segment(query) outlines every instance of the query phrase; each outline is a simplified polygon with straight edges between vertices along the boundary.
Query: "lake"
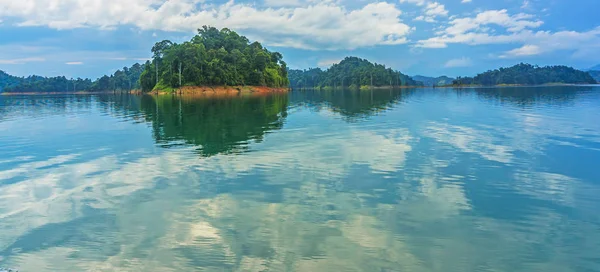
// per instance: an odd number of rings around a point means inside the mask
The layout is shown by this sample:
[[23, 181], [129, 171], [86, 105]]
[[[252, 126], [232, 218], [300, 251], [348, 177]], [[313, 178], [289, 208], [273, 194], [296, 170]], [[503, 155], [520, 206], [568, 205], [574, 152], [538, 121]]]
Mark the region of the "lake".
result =
[[27, 271], [559, 271], [600, 271], [600, 86], [515, 88], [378, 90], [370, 91], [296, 91], [284, 94], [233, 97], [102, 95], [0, 96], [0, 266]]

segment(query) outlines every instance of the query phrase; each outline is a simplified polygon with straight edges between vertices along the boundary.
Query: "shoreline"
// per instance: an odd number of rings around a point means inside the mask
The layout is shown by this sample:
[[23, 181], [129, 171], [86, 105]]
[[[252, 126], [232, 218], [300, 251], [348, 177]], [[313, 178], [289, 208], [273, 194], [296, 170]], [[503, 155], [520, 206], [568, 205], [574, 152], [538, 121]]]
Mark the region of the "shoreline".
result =
[[155, 90], [148, 92], [142, 92], [141, 90], [121, 91], [98, 91], [90, 92], [86, 91], [68, 92], [2, 92], [0, 95], [7, 96], [32, 95], [90, 95], [113, 94], [123, 94], [146, 95], [203, 95], [207, 96], [216, 95], [256, 94], [255, 93], [263, 94], [272, 93], [283, 93], [291, 90], [288, 88], [280, 88], [261, 86], [184, 86], [184, 87], [168, 91], [162, 90]]
[[169, 90], [155, 90], [145, 93], [138, 92], [142, 94], [155, 95], [215, 95], [230, 95], [241, 94], [264, 93], [281, 93], [290, 91], [290, 88], [281, 88], [262, 86], [185, 86], [180, 88]]

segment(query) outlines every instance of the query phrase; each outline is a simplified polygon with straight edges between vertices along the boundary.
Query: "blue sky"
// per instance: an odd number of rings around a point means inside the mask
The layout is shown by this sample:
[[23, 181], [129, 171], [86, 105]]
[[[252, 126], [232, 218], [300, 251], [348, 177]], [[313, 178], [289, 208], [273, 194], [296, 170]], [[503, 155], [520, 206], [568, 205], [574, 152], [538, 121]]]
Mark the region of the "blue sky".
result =
[[490, 69], [522, 62], [542, 65], [561, 64], [584, 69], [600, 64], [600, 0], [406, 0], [384, 1], [356, 0], [261, 0], [246, 1], [164, 0], [0, 0], [0, 69], [12, 74], [22, 76], [33, 74], [48, 76], [88, 77], [95, 78], [136, 62], [143, 62], [151, 56], [150, 49], [155, 42], [164, 39], [180, 42], [194, 36], [196, 28], [206, 25], [231, 28], [253, 40], [258, 40], [271, 50], [282, 52], [290, 68], [326, 67], [346, 56], [357, 56], [381, 63], [410, 75], [471, 75]]

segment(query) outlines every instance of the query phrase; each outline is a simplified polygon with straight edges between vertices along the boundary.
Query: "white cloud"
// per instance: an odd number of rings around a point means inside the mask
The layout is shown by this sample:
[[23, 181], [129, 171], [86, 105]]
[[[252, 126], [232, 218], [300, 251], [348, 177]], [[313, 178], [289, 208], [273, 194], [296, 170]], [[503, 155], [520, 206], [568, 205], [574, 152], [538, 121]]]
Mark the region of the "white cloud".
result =
[[448, 68], [464, 67], [468, 67], [472, 65], [472, 63], [471, 59], [466, 57], [461, 57], [463, 58], [453, 59], [452, 59], [446, 62], [445, 67]]
[[67, 62], [64, 64], [69, 65], [81, 65], [84, 63], [82, 62]]
[[298, 0], [264, 0], [264, 4], [267, 6], [272, 7], [281, 7], [300, 6], [302, 3]]
[[506, 52], [505, 54], [501, 56], [502, 58], [517, 57], [530, 56], [537, 55], [541, 53], [542, 53], [542, 49], [539, 46], [535, 45], [525, 45], [523, 46]]
[[432, 2], [434, 3], [429, 3], [426, 7], [426, 9], [425, 14], [428, 16], [433, 16], [431, 17], [440, 16], [448, 16], [448, 11], [446, 10], [444, 5], [437, 2]]
[[400, 3], [407, 3], [414, 4], [418, 6], [423, 6], [425, 5], [427, 1], [425, 0], [399, 0]]
[[585, 32], [567, 31], [552, 32], [548, 31], [533, 31], [544, 23], [533, 15], [521, 13], [510, 16], [506, 10], [489, 10], [478, 13], [475, 17], [456, 18], [450, 21], [448, 27], [436, 33], [437, 36], [418, 41], [415, 46], [426, 48], [444, 48], [451, 44], [483, 45], [488, 44], [519, 44], [520, 48], [506, 52], [500, 57], [535, 55], [560, 50], [569, 50], [574, 51], [574, 55], [581, 55], [581, 52], [588, 52], [584, 55], [590, 56], [594, 50], [600, 49], [600, 27]]
[[448, 17], [448, 11], [446, 10], [444, 5], [437, 2], [428, 2], [416, 0], [412, 1], [400, 0], [401, 3], [407, 2], [415, 4], [419, 6], [425, 6], [423, 9], [423, 14], [418, 16], [413, 20], [418, 21], [423, 21], [432, 23], [436, 21], [436, 17]]
[[327, 68], [331, 66], [340, 62], [342, 60], [338, 58], [339, 59], [325, 59], [318, 61], [317, 65], [322, 68]]
[[45, 26], [56, 29], [68, 29], [86, 27], [110, 29], [123, 25], [132, 25], [144, 30], [154, 30], [192, 32], [202, 25], [212, 25], [216, 27], [226, 27], [241, 31], [249, 37], [270, 45], [309, 49], [352, 49], [365, 46], [403, 44], [407, 42], [406, 36], [410, 33], [411, 27], [401, 22], [399, 17], [402, 13], [395, 5], [385, 2], [370, 3], [360, 8], [350, 10], [335, 2], [323, 1], [302, 7], [261, 8], [251, 4], [238, 3], [231, 1], [221, 4], [203, 4], [201, 0], [156, 0], [152, 1], [138, 0], [125, 1], [117, 0], [23, 0], [19, 1], [7, 0], [0, 0], [0, 17], [9, 16], [15, 18], [20, 26]]
[[26, 58], [8, 59], [0, 59], [0, 64], [23, 64], [31, 62], [42, 62], [46, 60], [44, 58], [34, 57], [29, 57], [31, 58]]
[[462, 0], [461, 3], [470, 3], [473, 1], [471, 0]]

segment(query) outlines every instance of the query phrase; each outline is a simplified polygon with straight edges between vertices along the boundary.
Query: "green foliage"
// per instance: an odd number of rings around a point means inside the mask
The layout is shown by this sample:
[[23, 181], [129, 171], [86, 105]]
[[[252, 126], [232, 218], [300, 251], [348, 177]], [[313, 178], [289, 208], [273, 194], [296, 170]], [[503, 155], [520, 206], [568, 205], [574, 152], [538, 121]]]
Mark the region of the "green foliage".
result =
[[473, 77], [460, 77], [453, 81], [453, 85], [481, 85], [485, 86], [504, 85], [534, 85], [554, 83], [571, 84], [594, 84], [597, 82], [588, 73], [565, 66], [551, 66], [541, 67], [522, 63], [508, 68], [502, 68], [485, 72]]
[[376, 87], [389, 86], [418, 86], [423, 85], [398, 71], [387, 68], [383, 65], [372, 63], [367, 60], [355, 57], [347, 57], [338, 64], [335, 64], [325, 71], [318, 68], [306, 70], [290, 70], [288, 75], [292, 87], [301, 88], [324, 88], [328, 87], [341, 88], [348, 88], [353, 85], [356, 89], [360, 86], [372, 86]]
[[23, 78], [12, 76], [0, 70], [0, 92], [4, 91], [3, 90], [3, 89], [8, 88], [21, 84]]
[[250, 43], [248, 39], [226, 28], [219, 30], [213, 27], [203, 26], [190, 41], [179, 44], [168, 41], [162, 41], [155, 44], [152, 49], [154, 58], [151, 63], [146, 63], [140, 80], [143, 91], [160, 90], [168, 90], [182, 86], [197, 85], [227, 85], [232, 86], [247, 85], [277, 87], [287, 87], [289, 83], [287, 77], [287, 67], [280, 53], [267, 51], [259, 42]]
[[64, 92], [87, 91], [131, 90], [140, 88], [140, 84], [139, 79], [143, 69], [141, 65], [136, 63], [131, 67], [125, 67], [121, 70], [117, 70], [112, 76], [104, 76], [94, 81], [86, 78], [68, 79], [65, 76], [53, 77], [30, 76], [25, 78], [14, 77], [0, 71], [0, 89], [6, 92]]

